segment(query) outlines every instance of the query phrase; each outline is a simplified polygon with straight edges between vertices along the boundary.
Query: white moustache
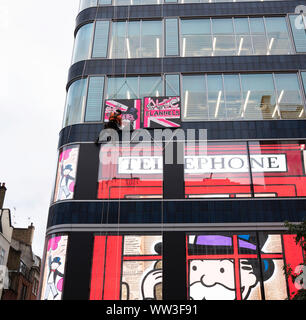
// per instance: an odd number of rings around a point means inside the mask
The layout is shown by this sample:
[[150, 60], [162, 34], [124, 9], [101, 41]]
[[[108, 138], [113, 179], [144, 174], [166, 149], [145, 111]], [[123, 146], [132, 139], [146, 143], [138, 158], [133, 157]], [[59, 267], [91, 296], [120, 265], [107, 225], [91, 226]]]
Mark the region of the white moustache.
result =
[[190, 298], [194, 300], [234, 300], [236, 297], [236, 293], [234, 289], [229, 289], [218, 283], [214, 285], [209, 287], [205, 286], [200, 282], [196, 282], [190, 286]]

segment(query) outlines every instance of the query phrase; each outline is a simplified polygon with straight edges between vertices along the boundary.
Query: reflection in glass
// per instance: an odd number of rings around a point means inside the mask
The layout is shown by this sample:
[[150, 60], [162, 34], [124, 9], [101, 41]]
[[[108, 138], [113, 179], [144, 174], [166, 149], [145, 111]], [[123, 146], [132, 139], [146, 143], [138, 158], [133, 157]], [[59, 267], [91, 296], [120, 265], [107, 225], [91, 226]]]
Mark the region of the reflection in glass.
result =
[[127, 22], [112, 22], [112, 31], [110, 51], [110, 58], [116, 59], [117, 58], [136, 58], [157, 57], [161, 57], [163, 52], [162, 21], [131, 21]]
[[146, 146], [142, 144], [142, 147], [132, 146], [122, 146], [115, 149], [107, 145], [101, 145], [99, 174], [98, 179], [98, 199], [134, 199], [157, 198], [162, 198], [163, 194], [163, 168], [162, 147], [154, 146], [154, 148], [150, 145]]
[[296, 119], [302, 116], [302, 110], [304, 110], [303, 104], [297, 76], [296, 74], [275, 74], [275, 78], [276, 88], [278, 95], [277, 105], [276, 107], [281, 115], [282, 119]]
[[284, 18], [280, 17], [281, 18], [274, 17], [272, 18], [265, 18], [265, 21], [267, 32], [269, 46], [268, 48], [267, 55], [274, 54], [290, 54], [291, 52], [291, 47], [286, 21]]
[[274, 112], [275, 108], [275, 91], [272, 74], [242, 74], [241, 76], [243, 99], [243, 105], [241, 113], [241, 119], [264, 119], [279, 118], [279, 114], [276, 112]]
[[166, 89], [165, 94], [167, 96], [180, 96], [180, 88], [179, 75], [177, 74], [169, 74], [165, 75], [165, 85]]
[[161, 21], [142, 21], [141, 28], [141, 56], [142, 58], [151, 57], [157, 57], [157, 58], [162, 56], [163, 48], [162, 25]]
[[140, 80], [140, 90], [139, 97], [143, 98], [144, 97], [148, 97], [152, 96], [154, 97], [158, 97], [163, 95], [163, 87], [162, 78], [160, 77], [141, 77]]
[[108, 78], [108, 83], [107, 94], [106, 98], [109, 99], [111, 98], [116, 99], [134, 99], [139, 97], [138, 94], [138, 79], [137, 77], [133, 77], [121, 78], [111, 77], [113, 78]]
[[182, 80], [182, 89], [183, 93], [182, 102], [182, 109], [183, 119], [192, 120], [190, 119], [199, 120], [203, 120], [208, 119], [207, 95], [205, 75], [197, 75], [195, 76], [184, 76]]
[[73, 52], [72, 63], [75, 63], [79, 61], [88, 59], [90, 54], [91, 45], [93, 30], [93, 23], [89, 23], [81, 27], [78, 31], [75, 40], [74, 48]]
[[253, 46], [255, 55], [266, 55], [268, 51], [267, 48], [267, 42], [264, 25], [264, 21], [263, 18], [252, 18], [250, 19], [250, 23], [252, 38]]
[[185, 151], [185, 198], [218, 198], [251, 197], [250, 176], [248, 166], [247, 147], [245, 142], [237, 143], [233, 142], [229, 143], [217, 143], [207, 142], [207, 148], [199, 146], [193, 147], [186, 146]]
[[181, 56], [206, 56], [211, 55], [212, 51], [212, 41], [210, 19], [195, 19], [193, 20], [181, 20]]
[[296, 51], [297, 52], [306, 52], [306, 21], [305, 12], [304, 15], [291, 15], [289, 16], [291, 25], [291, 28], [294, 40]]
[[305, 157], [305, 143], [289, 142], [280, 142], [274, 143], [262, 141], [260, 142], [253, 141], [249, 143], [250, 156], [251, 160], [252, 176], [255, 197], [302, 197], [306, 195], [306, 180], [303, 157]]
[[235, 37], [233, 27], [233, 19], [212, 19], [212, 32], [213, 36], [212, 55], [216, 56], [235, 55], [236, 53], [236, 48]]
[[223, 80], [221, 75], [208, 75], [207, 78], [208, 100], [208, 108], [209, 116], [212, 120], [212, 118], [219, 119], [225, 119], [226, 117], [226, 113], [224, 101]]
[[224, 75], [224, 84], [225, 96], [226, 106], [225, 110], [226, 114], [226, 119], [237, 119], [237, 120], [241, 119], [241, 115], [242, 101], [243, 103], [239, 75]]
[[74, 82], [73, 82], [69, 88], [66, 100], [66, 103], [63, 123], [63, 127], [74, 124], [79, 123], [82, 121], [82, 115], [85, 105], [86, 99], [86, 95], [87, 79], [81, 79]]
[[234, 19], [237, 44], [237, 54], [238, 56], [243, 55], [252, 55], [253, 53], [252, 43], [251, 38], [249, 27], [249, 19], [247, 18], [236, 18]]

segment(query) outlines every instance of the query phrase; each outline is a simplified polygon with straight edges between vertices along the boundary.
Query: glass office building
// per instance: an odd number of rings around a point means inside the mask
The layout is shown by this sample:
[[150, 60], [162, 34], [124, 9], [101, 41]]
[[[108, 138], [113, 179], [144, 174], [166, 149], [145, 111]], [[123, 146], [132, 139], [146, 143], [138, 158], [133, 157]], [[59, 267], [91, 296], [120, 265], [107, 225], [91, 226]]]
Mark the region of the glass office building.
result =
[[[40, 291], [41, 299], [60, 300], [283, 300], [292, 297], [297, 288], [295, 283], [285, 277], [283, 267], [288, 264], [293, 268], [303, 262], [303, 251], [295, 244], [294, 236], [286, 233], [283, 221], [300, 222], [306, 218], [306, 11], [305, 0], [81, 0], [74, 33], [75, 42], [67, 84], [67, 93], [58, 147], [58, 160], [47, 226], [43, 273]], [[133, 128], [131, 138], [109, 150], [109, 141], [101, 139], [111, 111], [118, 107], [123, 111], [123, 121]], [[169, 134], [183, 133], [183, 139], [157, 140], [154, 129], [167, 129]], [[148, 143], [138, 140], [137, 133], [144, 129], [149, 137]], [[174, 151], [172, 161], [166, 160], [169, 148]]]

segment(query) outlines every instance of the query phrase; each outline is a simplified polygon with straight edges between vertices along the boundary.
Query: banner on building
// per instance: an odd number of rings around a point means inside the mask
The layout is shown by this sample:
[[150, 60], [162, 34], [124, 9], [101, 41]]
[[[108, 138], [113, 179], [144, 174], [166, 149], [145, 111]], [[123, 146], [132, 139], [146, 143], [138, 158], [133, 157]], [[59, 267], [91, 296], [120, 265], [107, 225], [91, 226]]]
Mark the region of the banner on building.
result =
[[172, 97], [166, 96], [168, 97], [148, 97], [144, 98], [144, 128], [176, 128], [180, 127], [181, 123], [181, 106], [180, 97], [176, 96], [177, 97]]
[[111, 113], [119, 109], [122, 113], [122, 127], [129, 126], [133, 130], [140, 129], [141, 111], [141, 99], [113, 99], [111, 100], [106, 100], [104, 110], [104, 122], [109, 122], [109, 118]]

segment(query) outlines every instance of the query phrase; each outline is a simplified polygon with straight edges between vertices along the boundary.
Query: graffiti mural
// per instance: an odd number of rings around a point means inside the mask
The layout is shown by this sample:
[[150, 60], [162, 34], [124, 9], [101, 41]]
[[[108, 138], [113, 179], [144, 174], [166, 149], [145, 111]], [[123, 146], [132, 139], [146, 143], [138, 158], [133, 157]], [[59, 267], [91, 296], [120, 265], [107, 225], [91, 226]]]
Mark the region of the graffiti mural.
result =
[[[300, 248], [294, 244], [294, 240], [292, 235], [269, 234], [261, 232], [258, 236], [256, 233], [244, 234], [196, 234], [187, 236], [188, 248], [187, 260], [188, 276], [188, 287], [189, 299], [196, 300], [283, 300], [288, 297], [287, 282], [283, 269], [284, 265], [293, 262], [292, 257], [292, 253], [302, 261], [302, 252]], [[287, 252], [286, 248], [291, 248]]]
[[115, 99], [111, 100], [106, 100], [105, 102], [104, 113], [104, 122], [109, 122], [109, 117], [112, 112], [114, 112], [119, 109], [122, 113], [122, 123], [123, 127], [128, 126], [129, 126], [131, 130], [133, 130], [140, 129], [141, 111], [141, 100], [139, 99], [121, 99], [113, 100]]
[[78, 159], [79, 147], [77, 146], [70, 146], [63, 148], [60, 152], [56, 180], [55, 185], [54, 196], [53, 201], [65, 200], [72, 199], [74, 194], [75, 185], [76, 179], [77, 163]]
[[54, 236], [48, 240], [45, 262], [43, 278], [43, 282], [41, 296], [41, 300], [61, 300], [63, 291], [63, 284], [64, 280], [65, 266], [67, 247], [68, 236]]
[[162, 261], [161, 250], [162, 236], [157, 236], [127, 235], [125, 236], [96, 236], [94, 242], [94, 248], [91, 283], [90, 300], [162, 300]]
[[144, 128], [176, 128], [180, 127], [181, 123], [181, 106], [180, 97], [145, 97], [144, 100]]

